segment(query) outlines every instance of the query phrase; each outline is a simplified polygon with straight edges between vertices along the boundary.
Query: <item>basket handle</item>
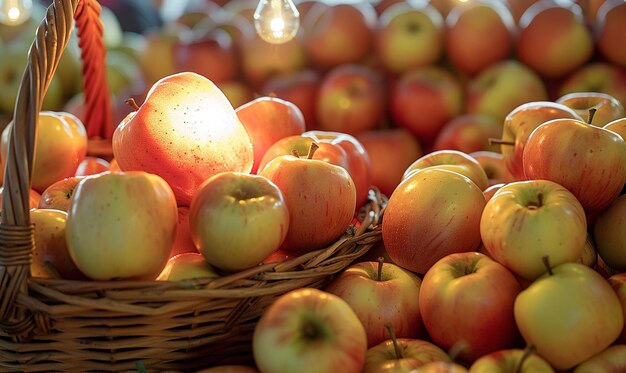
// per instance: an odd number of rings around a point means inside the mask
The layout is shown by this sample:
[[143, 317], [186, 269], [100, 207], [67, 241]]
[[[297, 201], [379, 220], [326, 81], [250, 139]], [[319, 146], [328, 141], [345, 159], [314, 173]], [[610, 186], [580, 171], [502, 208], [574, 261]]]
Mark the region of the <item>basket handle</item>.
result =
[[[104, 62], [105, 53], [102, 41], [102, 25], [99, 19], [100, 5], [94, 0], [54, 0], [47, 10], [45, 18], [38, 27], [35, 39], [29, 50], [28, 61], [18, 93], [9, 140], [2, 194], [2, 211], [0, 223], [0, 329], [19, 340], [30, 336], [35, 326], [32, 316], [24, 306], [17, 306], [15, 302], [17, 295], [28, 291], [27, 279], [30, 275], [30, 267], [34, 238], [29, 213], [29, 194], [33, 163], [35, 140], [39, 114], [46, 92], [70, 37], [75, 16], [83, 61], [84, 89], [87, 113], [94, 111], [87, 126], [107, 126], [110, 115], [105, 114], [110, 111], [105, 75]], [[101, 50], [98, 54], [98, 44]]]

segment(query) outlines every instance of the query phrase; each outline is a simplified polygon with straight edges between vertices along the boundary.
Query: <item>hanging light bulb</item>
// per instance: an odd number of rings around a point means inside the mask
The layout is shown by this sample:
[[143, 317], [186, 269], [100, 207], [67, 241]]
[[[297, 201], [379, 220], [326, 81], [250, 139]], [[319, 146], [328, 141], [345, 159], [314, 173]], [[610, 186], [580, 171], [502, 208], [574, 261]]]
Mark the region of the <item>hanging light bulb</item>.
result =
[[15, 26], [19, 25], [23, 23], [30, 17], [32, 10], [32, 0], [0, 0], [0, 23], [8, 25]]
[[300, 26], [299, 13], [294, 3], [290, 0], [260, 0], [254, 14], [254, 25], [259, 36], [264, 40], [270, 43], [277, 44], [282, 44], [294, 38]]

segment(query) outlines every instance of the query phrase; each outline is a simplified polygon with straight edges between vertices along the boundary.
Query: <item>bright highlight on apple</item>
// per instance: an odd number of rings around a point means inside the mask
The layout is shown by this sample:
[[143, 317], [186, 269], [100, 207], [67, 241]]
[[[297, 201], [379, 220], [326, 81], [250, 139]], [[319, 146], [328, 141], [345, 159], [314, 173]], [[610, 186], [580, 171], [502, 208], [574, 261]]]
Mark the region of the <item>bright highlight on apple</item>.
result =
[[31, 11], [32, 7], [32, 0], [0, 0], [0, 23], [8, 25], [15, 26], [19, 25], [26, 21], [30, 16]]
[[254, 14], [254, 22], [255, 28], [259, 36], [264, 40], [273, 44], [281, 44], [287, 42], [295, 37], [300, 26], [299, 13], [292, 0], [260, 0]]

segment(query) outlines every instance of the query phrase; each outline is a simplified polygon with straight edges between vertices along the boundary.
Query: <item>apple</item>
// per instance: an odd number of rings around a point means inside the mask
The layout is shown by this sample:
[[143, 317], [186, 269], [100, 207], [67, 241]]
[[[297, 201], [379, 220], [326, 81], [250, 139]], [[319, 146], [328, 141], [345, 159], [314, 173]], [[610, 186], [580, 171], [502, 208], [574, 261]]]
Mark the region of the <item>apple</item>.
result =
[[503, 155], [507, 170], [518, 180], [526, 180], [523, 167], [522, 159], [525, 146], [532, 131], [540, 125], [547, 121], [555, 119], [566, 118], [582, 120], [578, 113], [569, 107], [564, 105], [548, 101], [535, 101], [522, 104], [510, 112], [504, 119], [504, 125], [502, 133], [502, 141], [497, 141], [500, 145], [501, 152]]
[[323, 248], [335, 241], [344, 233], [351, 223], [356, 207], [356, 191], [353, 180], [346, 169], [320, 160], [312, 159], [318, 147], [317, 143], [312, 142], [310, 150], [305, 159], [296, 154], [280, 156], [272, 160], [263, 168], [259, 174], [276, 184], [282, 193], [289, 212], [289, 222], [287, 234], [280, 248], [284, 250], [304, 253]]
[[170, 257], [166, 265], [160, 274], [156, 278], [157, 281], [180, 281], [198, 278], [217, 278], [219, 276], [213, 267], [207, 262], [202, 254], [187, 252]]
[[300, 109], [304, 117], [306, 129], [310, 130], [318, 128], [317, 123], [315, 109], [316, 111], [316, 99], [321, 79], [320, 73], [311, 69], [305, 69], [303, 70], [272, 77], [267, 80], [261, 89], [261, 94], [280, 98], [293, 103]]
[[75, 176], [85, 176], [97, 174], [110, 171], [110, 163], [106, 160], [100, 157], [87, 156], [79, 163], [75, 172]]
[[[431, 362], [423, 365], [413, 371], [415, 373], [468, 373], [468, 370], [463, 366], [459, 364], [451, 362], [446, 362], [438, 361], [436, 362]], [[459, 0], [457, 1], [463, 1]]]
[[254, 161], [251, 172], [256, 174], [260, 162], [267, 149], [277, 141], [285, 137], [302, 134], [305, 130], [305, 124], [303, 115], [299, 108], [292, 103], [281, 99], [264, 96], [255, 99], [239, 107], [235, 110], [239, 119], [245, 128], [251, 141], [254, 154]]
[[385, 70], [395, 74], [401, 74], [413, 69], [430, 65], [437, 63], [443, 55], [444, 28], [444, 20], [440, 13], [431, 5], [425, 2], [419, 3], [399, 2], [388, 7], [379, 15], [375, 31], [375, 50], [378, 57]]
[[593, 356], [576, 367], [573, 372], [576, 373], [587, 373], [620, 371], [626, 369], [626, 345], [622, 344], [607, 347], [606, 349]]
[[115, 130], [112, 141], [113, 154], [122, 171], [139, 170], [159, 175], [167, 181], [173, 190], [179, 205], [188, 205], [200, 184], [213, 175], [223, 171], [248, 172], [252, 169], [254, 156], [250, 138], [224, 94], [209, 80], [202, 76], [191, 72], [184, 72], [162, 78], [150, 89], [143, 104], [130, 114]]
[[517, 325], [526, 343], [536, 347], [537, 354], [541, 356], [554, 368], [560, 370], [571, 369], [612, 344], [621, 333], [624, 323], [623, 311], [619, 299], [607, 281], [595, 271], [584, 265], [577, 263], [566, 263], [553, 267], [547, 262], [548, 272], [536, 280], [515, 299], [514, 314]]
[[437, 136], [445, 124], [462, 113], [463, 109], [463, 90], [459, 81], [449, 71], [437, 66], [431, 66], [411, 70], [401, 75], [391, 89], [390, 106], [390, 114], [392, 121], [397, 127], [406, 128], [414, 134], [422, 145], [429, 146], [434, 142]]
[[572, 72], [587, 62], [593, 54], [594, 44], [592, 36], [586, 25], [581, 8], [576, 4], [570, 2], [566, 3], [556, 0], [539, 0], [525, 11], [519, 22], [519, 35], [516, 52], [518, 59], [546, 78], [560, 78]]
[[284, 262], [285, 261], [296, 257], [300, 255], [299, 254], [279, 249], [275, 251], [262, 261], [263, 264], [276, 263]]
[[[615, 291], [622, 306], [624, 318], [626, 321], [626, 273], [616, 273], [607, 277], [607, 280], [613, 289]], [[623, 328], [621, 333], [616, 343], [626, 343], [626, 328]]]
[[541, 357], [535, 354], [533, 350], [511, 349], [507, 349], [490, 353], [479, 358], [470, 366], [469, 373], [484, 373], [488, 372], [495, 373], [508, 373], [512, 372], [519, 373], [554, 373], [554, 369]]
[[385, 248], [395, 264], [414, 272], [424, 274], [438, 260], [451, 253], [473, 251], [477, 249], [480, 243], [480, 217], [486, 202], [481, 190], [467, 177], [455, 172], [431, 167], [416, 172], [406, 178], [395, 190], [389, 198], [382, 225], [382, 235]]
[[456, 117], [446, 124], [438, 134], [432, 150], [457, 150], [465, 153], [469, 153], [481, 151], [499, 151], [499, 145], [492, 145], [489, 140], [491, 138], [499, 138], [502, 134], [502, 124], [489, 116], [481, 115], [464, 114]]
[[605, 93], [593, 92], [574, 92], [562, 96], [555, 101], [571, 108], [581, 117], [585, 119], [589, 118], [589, 109], [596, 109], [593, 120], [589, 123], [599, 127], [602, 127], [615, 120], [626, 117], [626, 112], [623, 105], [614, 97]]
[[176, 73], [176, 69], [174, 61], [174, 45], [179, 41], [179, 33], [166, 28], [145, 31], [145, 45], [139, 50], [137, 55], [145, 83], [149, 86], [166, 76]]
[[364, 65], [350, 64], [344, 64], [334, 68], [327, 73], [322, 80], [317, 94], [316, 115], [318, 128], [322, 130], [346, 133], [352, 135], [377, 128], [382, 120], [385, 108], [385, 97], [382, 79], [376, 71]]
[[78, 139], [77, 152], [79, 154], [86, 154], [88, 143], [88, 138], [87, 134], [86, 129], [83, 122], [75, 115], [71, 113], [63, 111], [52, 112], [64, 119], [65, 119], [74, 135]]
[[206, 180], [199, 188], [192, 200], [189, 213], [189, 226], [192, 239], [199, 252], [205, 257], [208, 263], [224, 271], [239, 271], [256, 265], [280, 247], [288, 232], [290, 220], [288, 207], [279, 188], [267, 178], [261, 176], [235, 172], [222, 172]]
[[383, 264], [384, 259], [380, 258], [378, 263], [374, 262], [362, 262], [353, 264], [342, 272], [330, 282], [325, 291], [338, 296], [347, 302], [356, 314], [366, 330], [368, 347], [373, 347], [388, 339], [387, 325], [389, 322], [393, 326], [396, 336], [403, 338], [415, 338], [423, 334], [423, 326], [421, 322], [418, 297], [422, 280], [414, 274], [394, 264]]
[[458, 353], [460, 358], [473, 361], [484, 355], [501, 349], [513, 347], [518, 337], [513, 312], [513, 304], [522, 287], [510, 271], [502, 265], [483, 254], [475, 252], [465, 252], [447, 255], [436, 262], [425, 274], [419, 296], [420, 308], [425, 327], [436, 344], [447, 350], [462, 340], [467, 346]]
[[74, 280], [85, 280], [85, 277], [76, 266], [69, 255], [66, 242], [66, 231], [67, 213], [63, 211], [51, 209], [31, 209], [30, 214], [31, 224], [34, 224], [34, 234], [35, 246], [30, 267], [32, 277], [52, 278]]
[[587, 226], [584, 209], [573, 194], [555, 182], [544, 180], [533, 180], [509, 183], [498, 190], [486, 205], [481, 218], [480, 227], [482, 241], [490, 256], [516, 274], [528, 280], [533, 280], [545, 273], [546, 269], [541, 258], [546, 255], [550, 255], [551, 262], [555, 265], [568, 262], [574, 262], [581, 257], [587, 236]]
[[590, 125], [576, 119], [556, 119], [547, 122], [536, 128], [529, 137], [523, 155], [523, 163], [525, 175], [530, 179], [547, 179], [558, 183], [572, 192], [580, 202], [588, 214], [601, 211], [610, 205], [619, 195], [626, 181], [626, 142], [618, 135], [608, 130]]
[[364, 2], [356, 2], [352, 3], [324, 4], [314, 5], [302, 20], [302, 36], [307, 53], [313, 65], [320, 69], [324, 70], [344, 64], [359, 63], [373, 49], [374, 39], [373, 35], [377, 17], [376, 11], [371, 4]]
[[475, 1], [461, 3], [453, 7], [446, 17], [445, 48], [446, 54], [454, 67], [464, 73], [470, 75], [475, 75], [494, 63], [504, 60], [511, 57], [517, 32], [515, 21], [506, 5], [496, 1], [475, 0]]
[[76, 187], [79, 182], [85, 178], [85, 176], [73, 176], [57, 181], [44, 190], [38, 203], [37, 207], [40, 209], [54, 209], [68, 212], [72, 202], [72, 198]]
[[530, 6], [539, 0], [504, 0], [509, 9], [516, 23], [519, 21], [523, 14]]
[[[392, 128], [390, 129], [384, 129], [368, 131], [362, 133], [356, 136], [357, 140], [362, 144], [369, 156], [371, 163], [371, 183], [379, 189], [385, 196], [390, 196], [400, 182], [405, 171], [411, 164], [423, 154], [422, 148], [413, 134], [407, 130], [402, 128]], [[392, 152], [388, 149], [395, 149]]]
[[465, 153], [455, 150], [439, 150], [424, 155], [411, 164], [406, 170], [403, 176], [403, 180], [408, 178], [413, 173], [430, 167], [456, 172], [469, 178], [480, 190], [484, 190], [490, 185], [486, 174], [481, 165], [476, 159]]
[[255, 363], [261, 372], [324, 372], [337, 371], [355, 373], [362, 371], [367, 348], [367, 341], [364, 327], [348, 304], [337, 296], [312, 288], [303, 288], [291, 291], [281, 296], [265, 310], [254, 330], [252, 344]]
[[569, 93], [580, 92], [597, 92], [609, 94], [619, 100], [622, 105], [626, 105], [626, 72], [623, 68], [604, 62], [593, 62], [585, 65], [578, 69], [566, 78], [561, 84], [558, 92], [561, 97]]
[[500, 153], [489, 151], [480, 151], [469, 153], [469, 156], [477, 160], [483, 169], [488, 179], [489, 185], [492, 186], [496, 184], [500, 184], [515, 181], [515, 179], [508, 170], [505, 163], [504, 156]]
[[598, 49], [606, 60], [623, 68], [626, 67], [626, 53], [619, 47], [626, 36], [626, 26], [623, 21], [626, 16], [626, 5], [623, 1], [617, 0], [606, 0], [599, 8], [597, 12], [597, 16], [595, 25], [596, 43]]
[[596, 221], [593, 235], [598, 253], [606, 264], [619, 271], [626, 271], [626, 260], [623, 253], [626, 252], [626, 193], [616, 199], [609, 207], [601, 212]]
[[190, 213], [189, 207], [184, 206], [180, 206], [177, 208], [178, 216], [178, 221], [175, 240], [170, 253], [170, 258], [183, 253], [198, 253], [198, 251], [191, 236], [189, 219]]
[[[498, 183], [500, 184], [495, 184], [491, 185], [486, 189], [483, 191], [483, 195], [484, 195], [487, 202], [494, 196], [496, 192], [504, 186], [507, 184], [503, 183]], [[485, 247], [485, 249], [484, 253], [488, 254]], [[481, 244], [481, 248], [484, 248], [484, 245]]]
[[76, 187], [68, 214], [66, 226], [66, 237], [68, 250], [72, 259], [81, 272], [93, 280], [134, 279], [155, 279], [166, 264], [174, 241], [177, 224], [177, 214], [175, 197], [172, 190], [162, 177], [141, 171], [104, 174], [85, 178]]
[[234, 108], [239, 107], [253, 100], [254, 99], [254, 95], [250, 86], [245, 82], [241, 80], [232, 80], [216, 84], [221, 91], [222, 91], [229, 101]]
[[548, 97], [544, 83], [538, 75], [529, 67], [515, 60], [507, 60], [489, 66], [469, 81], [466, 88], [466, 107], [468, 113], [489, 115], [498, 121], [503, 121], [508, 114], [517, 107], [522, 104], [534, 101], [546, 101]]

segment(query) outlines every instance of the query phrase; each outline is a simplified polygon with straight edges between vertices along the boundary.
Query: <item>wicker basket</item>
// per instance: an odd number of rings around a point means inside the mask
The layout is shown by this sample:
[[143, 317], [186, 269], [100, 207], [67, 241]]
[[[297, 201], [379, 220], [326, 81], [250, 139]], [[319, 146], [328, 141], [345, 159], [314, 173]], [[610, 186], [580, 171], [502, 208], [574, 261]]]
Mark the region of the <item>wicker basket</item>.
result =
[[[363, 207], [354, 225], [330, 247], [279, 263], [265, 264], [218, 279], [200, 279], [178, 282], [136, 281], [73, 281], [30, 277], [29, 269], [34, 240], [29, 218], [28, 195], [38, 113], [48, 85], [71, 32], [73, 17], [87, 6], [100, 9], [95, 0], [54, 0], [40, 26], [31, 49], [15, 110], [4, 184], [0, 230], [0, 371], [68, 371], [72, 372], [136, 370], [143, 366], [148, 371], [178, 370], [189, 371], [220, 364], [251, 362], [251, 335], [257, 320], [267, 306], [279, 295], [296, 288], [324, 286], [330, 278], [365, 253], [380, 240], [380, 221], [385, 201], [384, 197], [372, 189], [369, 203]], [[79, 29], [80, 43], [85, 64], [85, 48], [102, 42], [97, 40], [84, 40]], [[83, 70], [93, 79], [103, 73], [84, 66]], [[100, 96], [93, 99], [93, 105], [108, 105], [108, 98]], [[95, 92], [106, 92], [96, 79]], [[106, 118], [106, 107], [102, 108], [97, 114]]]

